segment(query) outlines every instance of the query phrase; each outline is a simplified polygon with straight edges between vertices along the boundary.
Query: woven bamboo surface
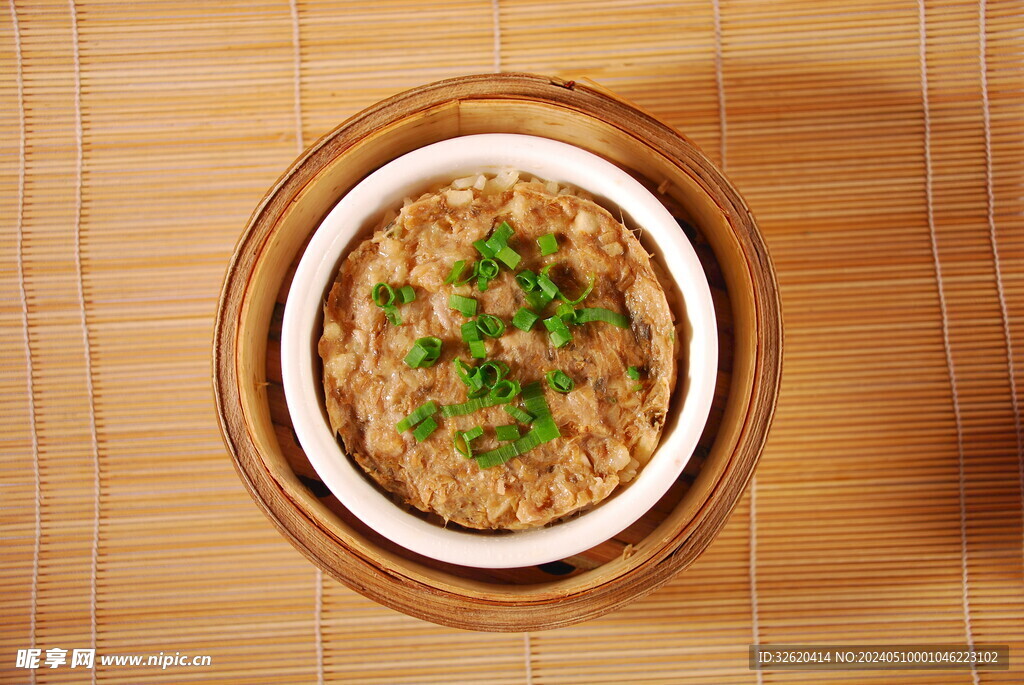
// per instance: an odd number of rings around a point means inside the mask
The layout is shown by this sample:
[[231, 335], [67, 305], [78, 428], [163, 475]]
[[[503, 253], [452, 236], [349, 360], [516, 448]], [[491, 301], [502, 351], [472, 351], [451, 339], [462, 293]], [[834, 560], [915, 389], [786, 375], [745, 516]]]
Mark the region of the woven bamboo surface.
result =
[[[1021, 424], [1024, 362], [1024, 2], [635, 1], [619, 0], [127, 2], [7, 2], [0, 16], [0, 535], [0, 681], [479, 683], [759, 682], [1020, 682], [1024, 675], [1024, 473]], [[570, 628], [527, 634], [474, 633], [439, 627], [385, 609], [321, 575], [271, 527], [240, 484], [220, 440], [210, 385], [210, 339], [219, 286], [235, 240], [261, 196], [303, 147], [360, 109], [398, 91], [444, 77], [499, 69], [593, 79], [681, 129], [722, 164], [757, 216], [778, 269], [786, 328], [784, 376], [776, 420], [755, 480], [724, 531], [697, 563], [666, 586], [620, 611]], [[1011, 671], [802, 673], [748, 670], [747, 644], [756, 643], [1003, 643], [1012, 648]], [[16, 651], [32, 647], [123, 654], [211, 655], [209, 667], [16, 668]]]

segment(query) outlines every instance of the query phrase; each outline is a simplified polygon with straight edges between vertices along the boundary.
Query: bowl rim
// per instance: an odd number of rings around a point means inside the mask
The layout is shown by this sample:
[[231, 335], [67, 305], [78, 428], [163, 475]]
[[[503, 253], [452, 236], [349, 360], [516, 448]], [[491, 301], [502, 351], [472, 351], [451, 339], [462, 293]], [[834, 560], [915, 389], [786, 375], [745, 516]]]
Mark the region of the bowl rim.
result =
[[[410, 551], [441, 561], [480, 568], [514, 568], [559, 560], [590, 548], [616, 535], [646, 513], [677, 479], [693, 453], [710, 412], [717, 374], [717, 327], [709, 284], [694, 249], [666, 208], [631, 175], [597, 155], [567, 143], [531, 135], [490, 133], [454, 137], [415, 149], [382, 166], [345, 193], [316, 229], [297, 266], [284, 310], [281, 345], [282, 375], [286, 399], [297, 437], [315, 471], [344, 506], [373, 530]], [[685, 393], [675, 431], [663, 437], [649, 462], [620, 496], [613, 496], [578, 517], [547, 527], [494, 536], [441, 528], [401, 509], [377, 490], [342, 451], [321, 410], [320, 401], [310, 402], [321, 391], [315, 368], [315, 343], [320, 333], [315, 327], [322, 299], [308, 297], [311, 292], [326, 293], [334, 281], [342, 254], [367, 224], [400, 203], [409, 191], [478, 171], [493, 171], [508, 167], [579, 187], [618, 207], [655, 242], [666, 256], [665, 264], [684, 301], [691, 336], [685, 346], [685, 374], [678, 374], [676, 392]]]

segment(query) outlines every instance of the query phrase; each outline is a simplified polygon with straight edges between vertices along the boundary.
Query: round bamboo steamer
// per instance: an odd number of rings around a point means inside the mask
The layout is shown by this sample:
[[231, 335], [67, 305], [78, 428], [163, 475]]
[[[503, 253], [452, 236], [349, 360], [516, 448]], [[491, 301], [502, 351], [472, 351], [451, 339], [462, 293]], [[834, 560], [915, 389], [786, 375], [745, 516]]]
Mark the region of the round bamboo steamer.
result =
[[[464, 629], [514, 631], [556, 628], [599, 616], [656, 589], [698, 558], [724, 526], [755, 469], [776, 405], [781, 369], [781, 314], [774, 271], [755, 221], [739, 194], [697, 146], [670, 127], [593, 83], [507, 73], [460, 77], [423, 86], [389, 98], [352, 117], [306, 150], [271, 188], [252, 214], [228, 267], [216, 319], [213, 354], [214, 386], [219, 418], [227, 449], [251, 496], [288, 540], [327, 574], [375, 601], [421, 619]], [[373, 170], [415, 148], [455, 136], [494, 132], [533, 134], [570, 143], [609, 159], [638, 178], [661, 197], [696, 247], [711, 283], [719, 326], [720, 364], [713, 409], [699, 446], [683, 475], [645, 517], [611, 540], [572, 558], [535, 567], [489, 570], [451, 565], [418, 556], [385, 540], [352, 516], [320, 481], [296, 441], [281, 388], [279, 342], [281, 313], [295, 265], [320, 221], [344, 193]]]

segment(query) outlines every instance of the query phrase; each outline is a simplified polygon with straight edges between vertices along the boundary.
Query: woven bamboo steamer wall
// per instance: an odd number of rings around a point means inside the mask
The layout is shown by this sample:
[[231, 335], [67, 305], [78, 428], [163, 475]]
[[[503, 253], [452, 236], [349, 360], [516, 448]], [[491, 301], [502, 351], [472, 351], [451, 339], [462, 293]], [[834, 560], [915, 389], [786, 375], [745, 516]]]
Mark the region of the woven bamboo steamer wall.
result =
[[[653, 590], [697, 559], [724, 525], [754, 471], [775, 409], [781, 370], [781, 316], [774, 271], [753, 218], [738, 193], [693, 143], [662, 122], [596, 85], [523, 74], [489, 74], [445, 80], [396, 95], [356, 115], [307, 149], [273, 186], [255, 210], [238, 243], [226, 274], [214, 335], [214, 387], [225, 444], [247, 489], [269, 518], [301, 552], [331, 576], [375, 601], [423, 619], [464, 629], [517, 631], [555, 628], [599, 616]], [[295, 265], [320, 220], [346, 191], [373, 170], [410, 150], [455, 136], [490, 132], [535, 134], [573, 144], [611, 160], [654, 189], [689, 231], [711, 281], [720, 331], [720, 372], [712, 416], [687, 471], [649, 514], [614, 539], [569, 560], [532, 568], [489, 570], [455, 566], [420, 557], [384, 540], [349, 514], [319, 481], [294, 438], [280, 386], [279, 337], [280, 316]]]

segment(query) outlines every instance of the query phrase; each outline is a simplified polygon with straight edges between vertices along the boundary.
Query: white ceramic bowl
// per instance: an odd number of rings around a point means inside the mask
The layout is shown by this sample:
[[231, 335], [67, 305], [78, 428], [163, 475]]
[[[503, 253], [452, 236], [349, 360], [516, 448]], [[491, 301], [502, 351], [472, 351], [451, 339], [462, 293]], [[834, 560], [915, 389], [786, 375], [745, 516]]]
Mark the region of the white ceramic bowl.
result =
[[[620, 168], [580, 148], [548, 139], [515, 134], [484, 134], [450, 139], [415, 150], [383, 166], [349, 191], [326, 217], [313, 236], [297, 268], [284, 311], [281, 350], [284, 389], [294, 429], [311, 464], [340, 502], [371, 529], [413, 552], [450, 563], [483, 568], [509, 568], [547, 563], [584, 551], [616, 535], [645, 514], [669, 489], [692, 455], [710, 411], [717, 372], [717, 329], [709, 286], [695, 252], [673, 217], [651, 193]], [[684, 362], [673, 393], [682, 393], [682, 402], [675, 396], [671, 407], [679, 416], [669, 416], [658, 448], [636, 479], [599, 505], [576, 518], [542, 528], [499, 535], [444, 529], [405, 511], [381, 494], [343, 452], [330, 428], [325, 406], [316, 347], [322, 328], [322, 303], [336, 276], [342, 257], [387, 210], [398, 207], [405, 196], [415, 196], [431, 185], [479, 172], [495, 172], [506, 167], [589, 191], [603, 206], [621, 209], [629, 226], [639, 226], [656, 248], [683, 301], [675, 314], [685, 323]]]

